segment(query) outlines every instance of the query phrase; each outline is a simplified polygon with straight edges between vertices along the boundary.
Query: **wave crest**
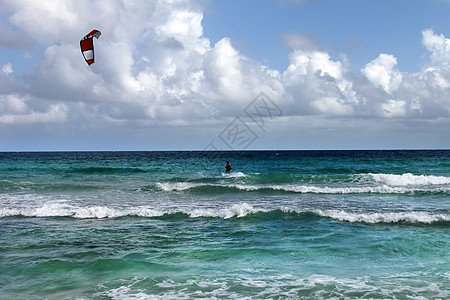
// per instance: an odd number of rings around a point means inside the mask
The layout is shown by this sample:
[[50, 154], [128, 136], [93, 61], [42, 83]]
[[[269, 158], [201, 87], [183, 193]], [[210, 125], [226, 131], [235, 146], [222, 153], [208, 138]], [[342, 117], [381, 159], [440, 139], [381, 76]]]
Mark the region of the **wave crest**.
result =
[[435, 185], [446, 185], [450, 184], [450, 177], [429, 175], [414, 175], [411, 173], [407, 173], [400, 175], [392, 174], [388, 174], [378, 173], [380, 174], [373, 173], [369, 173], [368, 175], [374, 182], [386, 184], [392, 186], [412, 186]]
[[400, 223], [419, 224], [450, 223], [450, 214], [446, 213], [434, 213], [422, 211], [375, 212], [352, 212], [341, 210], [302, 209], [288, 208], [285, 207], [268, 209], [264, 208], [256, 208], [247, 203], [238, 203], [229, 207], [215, 208], [197, 208], [173, 209], [158, 209], [146, 207], [138, 207], [112, 208], [103, 206], [79, 207], [62, 203], [47, 203], [40, 207], [23, 209], [0, 209], [0, 218], [11, 217], [70, 217], [80, 219], [96, 219], [126, 217], [134, 217], [155, 218], [167, 216], [178, 218], [180, 215], [184, 218], [217, 218], [224, 219], [253, 217], [251, 218], [273, 219], [282, 218], [288, 215], [294, 214], [298, 217], [310, 217], [329, 218], [335, 220], [344, 222], [377, 224], [382, 223], [391, 224]]
[[427, 212], [420, 211], [404, 212], [384, 212], [380, 213], [376, 212], [370, 213], [360, 213], [348, 212], [341, 210], [315, 210], [315, 213], [319, 216], [331, 218], [336, 220], [354, 223], [368, 223], [372, 224], [385, 223], [395, 223], [430, 224], [440, 222], [450, 222], [450, 215], [446, 214], [434, 214]]
[[433, 187], [424, 186], [412, 187], [406, 185], [402, 186], [391, 186], [386, 184], [375, 186], [328, 186], [296, 184], [265, 185], [237, 183], [204, 183], [182, 182], [167, 182], [163, 183], [157, 183], [156, 185], [158, 189], [168, 192], [197, 191], [216, 189], [221, 190], [233, 190], [250, 192], [255, 191], [280, 191], [305, 194], [305, 193], [322, 194], [391, 194], [424, 193], [450, 193], [450, 187], [443, 186]]

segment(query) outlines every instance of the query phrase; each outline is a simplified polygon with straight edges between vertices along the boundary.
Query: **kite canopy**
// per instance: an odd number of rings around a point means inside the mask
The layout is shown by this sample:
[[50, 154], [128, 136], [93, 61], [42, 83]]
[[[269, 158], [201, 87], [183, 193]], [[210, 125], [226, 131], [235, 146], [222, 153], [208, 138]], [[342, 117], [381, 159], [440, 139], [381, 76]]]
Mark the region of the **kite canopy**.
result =
[[81, 51], [86, 62], [90, 65], [95, 62], [94, 61], [94, 52], [93, 39], [94, 37], [98, 39], [100, 37], [101, 33], [100, 31], [94, 29], [80, 40], [80, 43]]

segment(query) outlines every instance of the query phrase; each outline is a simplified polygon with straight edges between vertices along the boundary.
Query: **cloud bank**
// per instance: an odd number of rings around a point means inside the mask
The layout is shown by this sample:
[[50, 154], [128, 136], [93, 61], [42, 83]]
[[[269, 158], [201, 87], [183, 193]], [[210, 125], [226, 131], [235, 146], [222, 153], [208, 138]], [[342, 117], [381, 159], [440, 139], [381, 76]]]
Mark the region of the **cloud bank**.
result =
[[[450, 39], [428, 28], [422, 31], [422, 43], [428, 54], [428, 59], [417, 73], [405, 73], [397, 68], [397, 57], [388, 53], [381, 53], [357, 72], [349, 71], [347, 60], [335, 60], [312, 39], [295, 33], [283, 33], [283, 41], [289, 50], [289, 65], [286, 70], [275, 70], [240, 53], [226, 36], [213, 45], [203, 33], [202, 20], [202, 2], [188, 1], [51, 1], [2, 0], [2, 11], [8, 15], [8, 23], [0, 24], [1, 40], [0, 46], [15, 49], [23, 49], [39, 43], [45, 47], [39, 62], [32, 71], [26, 74], [16, 74], [12, 62], [0, 67], [0, 125], [5, 131], [19, 125], [54, 126], [61, 124], [71, 128], [81, 124], [93, 129], [99, 126], [151, 128], [161, 126], [175, 127], [190, 126], [216, 126], [219, 130], [224, 123], [239, 115], [252, 99], [263, 91], [284, 111], [276, 123], [280, 130], [285, 126], [313, 126], [304, 124], [301, 118], [329, 119], [335, 127], [337, 120], [357, 119], [419, 121], [431, 122], [450, 119]], [[96, 62], [90, 67], [86, 65], [80, 53], [79, 40], [93, 28], [103, 31], [100, 40], [95, 40]]]

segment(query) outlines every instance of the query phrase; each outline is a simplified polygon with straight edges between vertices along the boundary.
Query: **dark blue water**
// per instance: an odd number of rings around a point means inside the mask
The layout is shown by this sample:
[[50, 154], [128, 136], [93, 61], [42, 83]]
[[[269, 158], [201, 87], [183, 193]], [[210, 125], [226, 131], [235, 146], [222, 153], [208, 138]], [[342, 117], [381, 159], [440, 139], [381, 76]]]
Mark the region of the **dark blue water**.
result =
[[[446, 299], [450, 297], [450, 151], [256, 151], [234, 152], [122, 152], [0, 153], [0, 295], [7, 299], [95, 299], [278, 298], [400, 298]], [[231, 174], [223, 174], [227, 160], [233, 166]]]

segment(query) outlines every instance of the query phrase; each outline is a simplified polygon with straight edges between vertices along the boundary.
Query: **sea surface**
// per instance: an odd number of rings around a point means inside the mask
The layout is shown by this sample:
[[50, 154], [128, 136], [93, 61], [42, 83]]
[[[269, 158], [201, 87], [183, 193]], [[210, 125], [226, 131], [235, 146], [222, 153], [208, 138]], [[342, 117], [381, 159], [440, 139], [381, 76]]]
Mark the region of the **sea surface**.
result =
[[[450, 299], [450, 151], [419, 151], [332, 151], [156, 152], [92, 152], [0, 153], [0, 299]], [[233, 166], [231, 174], [223, 174], [227, 160]]]

